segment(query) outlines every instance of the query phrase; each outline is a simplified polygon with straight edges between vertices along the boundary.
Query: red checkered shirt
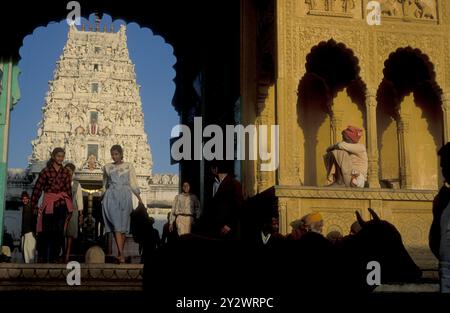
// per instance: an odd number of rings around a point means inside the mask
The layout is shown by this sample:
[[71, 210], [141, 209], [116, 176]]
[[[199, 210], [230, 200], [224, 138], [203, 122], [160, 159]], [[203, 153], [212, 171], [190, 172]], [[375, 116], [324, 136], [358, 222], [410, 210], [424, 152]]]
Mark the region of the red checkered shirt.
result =
[[[52, 166], [44, 168], [40, 173], [36, 183], [34, 187], [31, 199], [31, 205], [34, 209], [41, 195], [42, 191], [52, 193], [66, 192], [71, 198], [72, 196], [71, 176], [68, 169], [61, 167], [57, 172], [53, 165]], [[56, 208], [56, 206], [65, 205], [64, 200], [59, 200], [54, 204]]]

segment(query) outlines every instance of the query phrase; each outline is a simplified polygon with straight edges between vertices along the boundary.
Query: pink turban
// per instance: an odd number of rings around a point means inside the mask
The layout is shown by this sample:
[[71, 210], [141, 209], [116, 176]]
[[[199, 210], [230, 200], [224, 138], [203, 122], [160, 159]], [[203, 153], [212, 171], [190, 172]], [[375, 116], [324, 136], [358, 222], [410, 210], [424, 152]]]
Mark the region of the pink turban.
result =
[[346, 129], [342, 131], [342, 134], [346, 136], [348, 138], [354, 143], [358, 143], [362, 135], [363, 130], [357, 127], [353, 126], [347, 126], [347, 128]]

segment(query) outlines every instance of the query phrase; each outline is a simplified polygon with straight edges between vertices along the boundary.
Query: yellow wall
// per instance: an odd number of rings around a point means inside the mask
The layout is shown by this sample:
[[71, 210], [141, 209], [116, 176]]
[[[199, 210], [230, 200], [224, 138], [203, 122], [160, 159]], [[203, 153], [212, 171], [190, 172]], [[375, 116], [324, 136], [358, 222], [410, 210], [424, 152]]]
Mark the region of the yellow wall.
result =
[[395, 181], [399, 181], [400, 177], [399, 176], [399, 160], [397, 126], [396, 121], [391, 116], [385, 115], [378, 115], [378, 127], [379, 131], [378, 140], [379, 155], [380, 171], [380, 176], [382, 180]]
[[413, 189], [437, 189], [439, 181], [439, 166], [437, 154], [438, 147], [437, 144], [442, 142], [442, 137], [440, 124], [436, 123], [439, 116], [435, 110], [429, 110], [432, 112], [427, 112], [423, 110], [424, 106], [431, 105], [426, 103], [416, 103], [413, 93], [411, 93], [404, 98], [401, 104], [401, 114], [408, 113], [411, 119], [409, 125], [408, 137], [406, 151], [409, 155], [410, 165], [411, 181]]
[[330, 118], [327, 107], [327, 100], [325, 88], [323, 84], [313, 78], [305, 77], [300, 84], [297, 108], [297, 120], [301, 130], [302, 136], [301, 140], [303, 157], [303, 167], [304, 177], [303, 184], [309, 186], [325, 185], [326, 181], [326, 176], [323, 158], [326, 148], [332, 144], [331, 133]]

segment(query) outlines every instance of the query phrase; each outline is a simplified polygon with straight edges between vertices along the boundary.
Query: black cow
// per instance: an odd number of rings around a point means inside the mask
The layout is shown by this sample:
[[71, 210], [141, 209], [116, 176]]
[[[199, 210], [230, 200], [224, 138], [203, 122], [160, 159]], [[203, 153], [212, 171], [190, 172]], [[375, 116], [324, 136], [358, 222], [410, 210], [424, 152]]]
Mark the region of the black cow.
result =
[[357, 219], [362, 228], [358, 233], [344, 237], [342, 241], [337, 244], [337, 262], [342, 274], [340, 278], [345, 283], [346, 287], [354, 291], [371, 291], [377, 286], [371, 286], [367, 284], [367, 277], [371, 269], [366, 268], [369, 262], [374, 261], [379, 262], [381, 273], [381, 284], [399, 282], [414, 282], [421, 278], [422, 272], [412, 259], [404, 246], [400, 233], [392, 224], [384, 220], [381, 220], [373, 210], [369, 208], [372, 219], [369, 221], [364, 221], [358, 211], [356, 213]]
[[333, 245], [322, 235], [315, 233], [307, 233], [299, 240], [278, 240], [276, 244], [268, 246], [250, 244], [242, 241], [227, 241], [192, 235], [181, 236], [178, 240], [162, 247], [152, 259], [147, 261], [144, 267], [144, 281], [146, 290], [165, 292], [173, 297], [185, 295], [197, 296], [228, 295], [264, 295], [281, 296], [294, 293], [311, 294], [334, 292], [371, 292], [376, 286], [368, 285], [366, 279], [370, 271], [366, 265], [371, 261], [378, 261], [381, 267], [381, 283], [415, 281], [421, 277], [421, 272], [404, 247], [400, 234], [393, 225], [380, 219], [373, 210], [369, 209], [373, 220], [365, 222], [357, 212], [357, 217], [362, 228], [357, 234], [345, 237], [338, 243]]

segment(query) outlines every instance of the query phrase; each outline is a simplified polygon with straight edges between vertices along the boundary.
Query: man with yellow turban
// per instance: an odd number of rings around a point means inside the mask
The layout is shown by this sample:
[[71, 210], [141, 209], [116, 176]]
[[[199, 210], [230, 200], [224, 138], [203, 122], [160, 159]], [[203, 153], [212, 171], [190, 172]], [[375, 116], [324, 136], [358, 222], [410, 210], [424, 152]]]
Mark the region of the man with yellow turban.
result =
[[313, 232], [317, 233], [322, 234], [323, 224], [323, 219], [321, 214], [316, 212], [315, 213], [311, 213], [305, 216], [304, 219], [305, 227], [308, 232]]
[[363, 130], [353, 126], [348, 126], [342, 133], [343, 140], [329, 147], [324, 158], [329, 186], [340, 186], [364, 188], [367, 175], [368, 163], [368, 159], [365, 145], [360, 143], [359, 143]]

